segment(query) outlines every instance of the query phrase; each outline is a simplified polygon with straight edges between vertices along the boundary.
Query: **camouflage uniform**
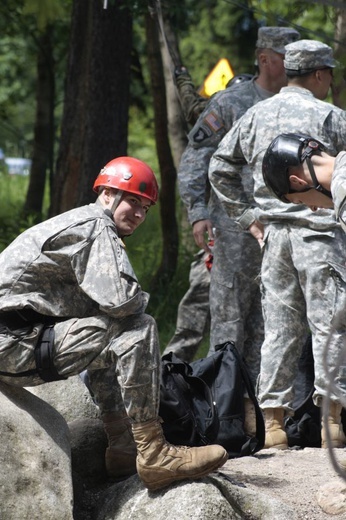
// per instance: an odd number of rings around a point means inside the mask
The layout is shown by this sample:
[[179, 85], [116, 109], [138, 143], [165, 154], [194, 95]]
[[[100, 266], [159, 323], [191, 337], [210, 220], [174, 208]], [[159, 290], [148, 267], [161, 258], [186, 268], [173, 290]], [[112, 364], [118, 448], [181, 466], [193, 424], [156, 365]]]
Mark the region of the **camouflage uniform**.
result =
[[193, 125], [196, 121], [201, 113], [204, 109], [209, 101], [210, 99], [200, 96], [197, 92], [191, 77], [185, 67], [175, 70], [175, 80], [185, 119], [189, 123]]
[[[222, 139], [237, 120], [253, 105], [273, 95], [258, 86], [254, 79], [237, 84], [215, 94], [189, 134], [189, 143], [182, 156], [178, 174], [179, 191], [183, 201], [187, 208], [189, 220], [191, 224], [203, 219], [210, 219], [215, 229], [215, 238], [213, 266], [211, 271], [210, 300], [211, 326], [210, 353], [214, 351], [216, 345], [232, 339], [244, 354], [254, 383], [259, 372], [260, 350], [263, 339], [263, 325], [258, 278], [261, 261], [260, 249], [257, 242], [250, 233], [239, 228], [232, 218], [228, 217], [217, 196], [211, 191], [209, 201], [208, 166], [211, 157]], [[285, 44], [298, 38], [298, 31], [286, 28], [260, 28], [257, 46], [272, 48], [275, 43], [281, 47]], [[248, 197], [252, 197], [252, 179], [248, 174], [244, 187]], [[283, 49], [273, 49], [279, 52]]]
[[[334, 168], [331, 181], [331, 191], [337, 220], [339, 221], [345, 234], [346, 232], [346, 152], [343, 151], [338, 154], [335, 160]], [[343, 334], [345, 339], [346, 323], [346, 317], [345, 308], [343, 305], [345, 300], [344, 295], [346, 291], [346, 267], [341, 258], [338, 263], [333, 265], [333, 269], [338, 272], [337, 297], [335, 303], [335, 319], [333, 323]], [[343, 354], [340, 358], [340, 364], [344, 363], [346, 350], [344, 349]]]
[[[315, 365], [315, 403], [320, 405], [320, 397], [326, 394], [326, 384], [322, 358], [324, 345], [331, 330], [330, 322], [334, 312], [335, 282], [341, 276], [333, 268], [333, 264], [346, 262], [346, 238], [336, 221], [334, 211], [321, 209], [314, 213], [304, 206], [283, 203], [270, 195], [264, 183], [262, 173], [262, 161], [264, 153], [273, 139], [280, 133], [296, 132], [311, 135], [323, 142], [332, 155], [343, 149], [346, 141], [346, 112], [330, 104], [316, 99], [310, 91], [300, 87], [289, 86], [281, 89], [280, 93], [248, 110], [223, 140], [210, 162], [209, 177], [213, 187], [224, 204], [230, 217], [236, 220], [241, 228], [247, 229], [256, 219], [264, 224], [264, 252], [261, 271], [262, 285], [262, 302], [265, 326], [265, 340], [262, 347], [261, 371], [259, 385], [259, 397], [262, 408], [285, 408], [290, 410], [292, 406], [292, 388], [302, 347], [310, 329], [312, 334]], [[331, 368], [336, 370], [344, 385], [345, 368], [337, 365], [338, 354], [342, 345], [338, 333], [331, 333], [329, 363]], [[244, 165], [250, 166], [254, 183], [254, 202], [244, 190]], [[286, 46], [286, 58], [290, 47], [304, 49], [312, 45], [315, 58], [319, 48], [323, 57], [326, 45], [302, 41]], [[322, 59], [321, 65], [329, 66], [326, 60]]]
[[331, 191], [332, 193], [334, 206], [337, 217], [341, 222], [346, 232], [346, 152], [340, 152], [336, 158], [331, 184]]
[[[210, 327], [209, 295], [210, 277], [210, 273], [206, 266], [206, 260], [208, 256], [202, 249], [196, 254], [190, 267], [189, 280], [189, 287], [179, 304], [178, 308], [176, 326], [174, 334], [167, 345], [162, 355], [172, 352], [181, 359], [187, 362], [192, 361], [206, 333]], [[187, 123], [194, 124], [209, 101], [209, 99], [203, 97], [198, 94], [194, 85], [191, 77], [184, 66], [175, 70], [175, 79], [184, 115]]]
[[[170, 340], [163, 352], [163, 356], [172, 351], [178, 357], [187, 362], [191, 362], [197, 353], [199, 347], [204, 337], [210, 330], [210, 312], [209, 303], [210, 269], [206, 267], [206, 263], [210, 262], [212, 255], [201, 250], [195, 256], [195, 258], [190, 267], [189, 280], [189, 288], [178, 305], [176, 328], [173, 336]], [[196, 90], [190, 75], [185, 67], [181, 67], [175, 71], [176, 82], [185, 118], [188, 123], [195, 124], [199, 116], [205, 108], [209, 100], [199, 95]], [[235, 76], [231, 81], [232, 85], [251, 79], [252, 75], [246, 75], [240, 76]]]
[[209, 255], [202, 250], [195, 255], [195, 259], [191, 264], [189, 278], [189, 288], [180, 302], [178, 308], [176, 327], [175, 333], [164, 350], [163, 355], [173, 352], [179, 358], [187, 362], [191, 362], [196, 354], [199, 347], [204, 337], [210, 326], [209, 294], [210, 280], [210, 273], [206, 265], [206, 261]]
[[[100, 204], [96, 203], [72, 210], [33, 227], [22, 234], [1, 253], [0, 262], [0, 380], [12, 385], [31, 386], [45, 383], [36, 372], [34, 349], [44, 327], [45, 317], [53, 317], [55, 335], [53, 358], [55, 367], [62, 379], [78, 374], [87, 368], [92, 391], [102, 414], [114, 411], [121, 412], [125, 408], [130, 418], [136, 422], [144, 422], [157, 417], [159, 398], [159, 374], [160, 360], [157, 331], [154, 319], [144, 313], [149, 296], [141, 290], [113, 221]], [[16, 310], [24, 316], [35, 311], [37, 317], [26, 324], [20, 318], [17, 326], [13, 317]], [[10, 311], [12, 318], [8, 319]]]

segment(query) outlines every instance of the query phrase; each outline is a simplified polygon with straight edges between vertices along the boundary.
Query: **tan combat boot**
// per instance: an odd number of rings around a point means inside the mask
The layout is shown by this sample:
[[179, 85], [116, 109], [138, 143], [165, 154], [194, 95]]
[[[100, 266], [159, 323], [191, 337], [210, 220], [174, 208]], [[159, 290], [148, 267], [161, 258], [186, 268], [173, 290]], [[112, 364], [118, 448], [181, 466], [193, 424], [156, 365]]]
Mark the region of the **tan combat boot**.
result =
[[108, 440], [108, 446], [106, 450], [105, 457], [106, 470], [109, 477], [118, 480], [122, 480], [136, 473], [136, 462], [137, 452], [136, 445], [134, 441], [129, 420], [126, 414], [122, 417], [113, 413], [109, 413], [102, 416], [104, 427]]
[[138, 452], [137, 461], [137, 470], [140, 477], [146, 487], [150, 490], [157, 490], [177, 481], [185, 479], [195, 479], [205, 476], [224, 464], [228, 458], [228, 454], [224, 448], [217, 445], [213, 445], [201, 447], [193, 447], [175, 446], [168, 443], [164, 437], [161, 425], [159, 419], [154, 419], [145, 423], [140, 423], [132, 424], [132, 429]]
[[[330, 401], [329, 413], [328, 418], [328, 423], [331, 441], [331, 446], [334, 448], [344, 448], [346, 443], [346, 439], [341, 421], [341, 416], [342, 406], [336, 402]], [[326, 429], [324, 426], [324, 422], [322, 417], [321, 445], [322, 448], [328, 448], [328, 445], [326, 435]]]
[[265, 442], [264, 449], [271, 448], [279, 449], [283, 450], [288, 448], [288, 444], [287, 437], [284, 427], [284, 408], [270, 408], [264, 409], [265, 427]]

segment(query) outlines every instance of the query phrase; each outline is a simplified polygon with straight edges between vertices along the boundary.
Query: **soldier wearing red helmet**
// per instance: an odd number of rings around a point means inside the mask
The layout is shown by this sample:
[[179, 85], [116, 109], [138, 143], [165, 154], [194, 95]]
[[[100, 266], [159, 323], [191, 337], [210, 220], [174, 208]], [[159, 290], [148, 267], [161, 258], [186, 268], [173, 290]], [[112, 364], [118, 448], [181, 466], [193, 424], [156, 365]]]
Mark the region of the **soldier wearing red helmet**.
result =
[[145, 313], [149, 297], [141, 288], [126, 253], [122, 238], [131, 234], [145, 219], [147, 211], [158, 200], [158, 188], [154, 173], [146, 163], [130, 157], [121, 157], [113, 160], [102, 169], [94, 184], [98, 196], [96, 202], [58, 215], [25, 231], [0, 254], [0, 381], [15, 386], [33, 386], [70, 377], [86, 371], [89, 387], [99, 408], [109, 442], [106, 454], [106, 468], [109, 476], [118, 479], [125, 478], [137, 471], [145, 486], [152, 490], [164, 487], [177, 480], [201, 477], [221, 466], [228, 458], [227, 452], [220, 446], [185, 448], [172, 446], [164, 439], [158, 415], [160, 375], [160, 353], [156, 324], [153, 318]]
[[100, 187], [108, 187], [127, 192], [132, 193], [150, 200], [152, 204], [156, 204], [158, 197], [158, 185], [154, 174], [151, 168], [144, 162], [132, 157], [119, 157], [110, 161], [100, 172], [94, 183], [93, 189], [98, 193]]

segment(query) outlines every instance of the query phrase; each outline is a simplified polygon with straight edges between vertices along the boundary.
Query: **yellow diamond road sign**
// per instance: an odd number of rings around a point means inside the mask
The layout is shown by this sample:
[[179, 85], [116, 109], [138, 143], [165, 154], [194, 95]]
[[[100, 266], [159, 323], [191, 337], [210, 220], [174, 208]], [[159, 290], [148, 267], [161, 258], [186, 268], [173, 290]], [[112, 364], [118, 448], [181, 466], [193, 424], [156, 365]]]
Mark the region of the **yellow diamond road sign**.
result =
[[207, 77], [202, 85], [198, 91], [201, 96], [208, 97], [216, 92], [225, 88], [228, 81], [234, 77], [234, 73], [232, 68], [227, 58], [221, 58], [218, 62]]

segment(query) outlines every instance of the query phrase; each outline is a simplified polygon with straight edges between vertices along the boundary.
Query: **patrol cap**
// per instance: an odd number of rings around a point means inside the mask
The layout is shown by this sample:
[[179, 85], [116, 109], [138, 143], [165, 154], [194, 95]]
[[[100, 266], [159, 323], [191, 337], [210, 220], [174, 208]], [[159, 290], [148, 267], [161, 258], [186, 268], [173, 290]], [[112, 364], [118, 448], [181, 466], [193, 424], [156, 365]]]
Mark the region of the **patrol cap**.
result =
[[290, 43], [294, 42], [300, 38], [300, 33], [296, 30], [292, 28], [282, 27], [260, 27], [258, 31], [258, 38], [256, 44], [256, 48], [266, 48], [271, 49], [281, 54], [285, 54], [285, 46]]
[[286, 50], [284, 62], [284, 65], [287, 75], [300, 75], [320, 69], [327, 68], [334, 68], [337, 64], [333, 57], [333, 51], [331, 47], [319, 41], [313, 40], [303, 40], [305, 39], [287, 44], [285, 48]]

